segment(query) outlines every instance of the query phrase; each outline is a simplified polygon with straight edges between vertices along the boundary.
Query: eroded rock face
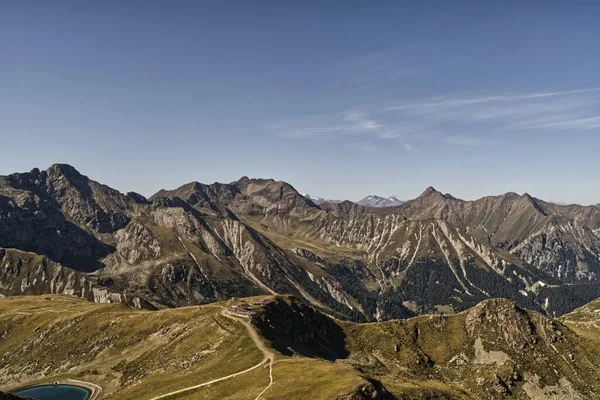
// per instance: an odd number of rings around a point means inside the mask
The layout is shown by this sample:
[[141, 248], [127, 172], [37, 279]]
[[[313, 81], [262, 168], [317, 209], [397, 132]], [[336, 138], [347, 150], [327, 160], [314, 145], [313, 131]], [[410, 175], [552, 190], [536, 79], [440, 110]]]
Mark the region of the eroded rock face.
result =
[[511, 252], [528, 263], [536, 266], [546, 273], [564, 282], [597, 281], [600, 275], [600, 241], [589, 229], [577, 228], [570, 226], [553, 225], [519, 243]]
[[0, 249], [0, 296], [30, 295], [41, 294], [66, 294], [85, 298], [100, 303], [123, 303], [137, 308], [154, 309], [152, 305], [138, 295], [132, 293], [126, 294], [113, 291], [102, 287], [102, 282], [97, 282], [92, 278], [54, 262], [43, 256], [12, 249]]
[[517, 306], [512, 302], [502, 299], [493, 299], [484, 301], [470, 310], [465, 319], [465, 324], [468, 334], [473, 337], [491, 336], [503, 341], [505, 345], [517, 351], [522, 350], [538, 341], [538, 327], [527, 312]]
[[81, 296], [85, 290], [91, 289], [91, 282], [83, 275], [73, 270], [64, 267], [52, 261], [45, 257], [34, 254], [11, 249], [0, 249], [0, 292], [5, 296], [14, 295], [48, 293], [55, 294], [68, 294]]

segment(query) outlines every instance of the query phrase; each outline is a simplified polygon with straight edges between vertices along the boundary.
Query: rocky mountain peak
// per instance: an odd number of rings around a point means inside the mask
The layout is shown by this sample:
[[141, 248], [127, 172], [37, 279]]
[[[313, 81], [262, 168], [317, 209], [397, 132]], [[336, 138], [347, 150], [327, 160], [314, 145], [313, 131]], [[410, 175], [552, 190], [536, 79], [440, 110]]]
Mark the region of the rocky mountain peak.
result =
[[538, 204], [537, 200], [527, 193], [524, 193], [520, 198], [521, 201], [531, 205], [532, 206], [539, 212], [545, 216], [547, 214], [546, 213], [539, 203]]
[[84, 178], [88, 178], [81, 174], [72, 166], [68, 164], [63, 164], [57, 163], [50, 166], [46, 171], [49, 177], [54, 177], [63, 176], [67, 178], [75, 178], [79, 179]]
[[[232, 182], [231, 181], [231, 185], [235, 185], [239, 186], [241, 185], [256, 184], [265, 184], [278, 182], [271, 178], [250, 178], [247, 176], [242, 176], [239, 180]], [[280, 182], [283, 183], [285, 182]]]
[[439, 197], [444, 198], [446, 197], [441, 193], [442, 192], [437, 191], [434, 187], [430, 186], [417, 198]]
[[83, 190], [88, 186], [89, 178], [81, 174], [73, 167], [67, 164], [54, 164], [42, 172], [36, 167], [29, 172], [23, 173], [15, 173], [8, 176], [7, 179], [11, 186], [16, 189], [30, 191], [41, 197], [51, 196], [57, 189], [61, 188], [72, 187], [79, 191]]
[[509, 199], [517, 199], [522, 196], [514, 192], [508, 192], [504, 194], [503, 193], [503, 197]]
[[127, 191], [126, 196], [131, 199], [136, 203], [141, 204], [149, 204], [149, 200], [147, 199], [142, 195], [138, 193], [134, 192], [128, 192]]

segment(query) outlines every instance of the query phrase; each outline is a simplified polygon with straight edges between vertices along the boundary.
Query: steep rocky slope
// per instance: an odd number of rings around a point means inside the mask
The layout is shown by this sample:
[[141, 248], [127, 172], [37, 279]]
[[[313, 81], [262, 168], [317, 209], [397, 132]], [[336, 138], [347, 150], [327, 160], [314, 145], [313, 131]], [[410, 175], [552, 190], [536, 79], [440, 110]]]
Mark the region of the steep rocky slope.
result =
[[288, 184], [268, 179], [243, 179], [227, 184], [204, 185], [195, 181], [174, 190], [161, 190], [149, 199], [135, 193], [123, 194], [87, 178], [70, 166], [57, 164], [46, 169], [0, 177], [0, 246], [1, 250], [0, 295], [47, 293], [72, 293], [101, 302], [123, 302], [140, 307], [186, 306], [257, 294], [292, 294], [332, 316], [357, 321], [385, 320], [432, 312], [459, 312], [489, 297], [506, 297], [525, 307], [552, 315], [561, 315], [600, 295], [600, 210], [594, 207], [560, 206], [512, 193], [467, 202], [428, 188], [422, 195], [397, 207], [373, 208], [350, 202], [315, 204]]

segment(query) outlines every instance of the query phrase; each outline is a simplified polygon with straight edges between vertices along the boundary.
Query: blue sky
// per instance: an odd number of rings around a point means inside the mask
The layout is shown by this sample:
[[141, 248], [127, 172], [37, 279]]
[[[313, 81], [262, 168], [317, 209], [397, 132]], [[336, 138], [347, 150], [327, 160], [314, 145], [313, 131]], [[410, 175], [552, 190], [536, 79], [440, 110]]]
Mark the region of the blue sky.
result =
[[46, 167], [55, 162], [70, 163], [86, 175], [123, 191], [133, 190], [146, 195], [194, 180], [208, 183], [233, 181], [244, 175], [289, 181], [300, 191], [329, 198], [357, 200], [371, 193], [413, 198], [430, 185], [466, 200], [516, 190], [555, 202], [600, 203], [600, 3], [595, 1], [545, 2], [432, 1], [394, 2], [169, 1], [0, 1], [0, 174]]

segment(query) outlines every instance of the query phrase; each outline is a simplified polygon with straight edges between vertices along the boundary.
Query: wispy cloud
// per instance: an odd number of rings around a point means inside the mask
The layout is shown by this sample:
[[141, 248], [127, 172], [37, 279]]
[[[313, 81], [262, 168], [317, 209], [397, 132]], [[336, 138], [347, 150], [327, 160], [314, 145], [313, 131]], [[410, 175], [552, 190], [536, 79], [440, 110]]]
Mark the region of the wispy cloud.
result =
[[530, 120], [514, 125], [514, 127], [526, 130], [560, 129], [575, 130], [587, 130], [600, 129], [600, 116], [580, 118], [572, 117], [574, 118], [561, 118], [564, 116], [549, 116], [546, 118]]
[[271, 125], [271, 129], [275, 131], [281, 136], [296, 138], [308, 138], [317, 136], [340, 135], [355, 135], [362, 134], [382, 136], [394, 134], [385, 130], [385, 125], [370, 117], [366, 111], [358, 110], [354, 109], [341, 112], [324, 115], [300, 118]]
[[302, 118], [279, 131], [281, 135], [294, 138], [331, 137], [358, 135], [364, 136], [363, 141], [373, 143], [388, 141], [397, 143], [407, 152], [415, 152], [415, 143], [420, 147], [442, 144], [466, 147], [489, 146], [496, 144], [497, 133], [525, 133], [535, 131], [554, 133], [562, 131], [600, 130], [600, 88], [506, 94], [496, 94], [469, 97], [459, 96], [434, 97], [424, 101], [407, 101], [388, 106], [346, 110], [317, 118]]
[[416, 151], [412, 145], [408, 143], [403, 143], [402, 145], [405, 150], [409, 152], [413, 152]]
[[284, 135], [289, 137], [302, 138], [307, 138], [317, 136], [323, 136], [332, 134], [340, 130], [340, 128], [335, 126], [331, 127], [301, 127], [293, 128], [289, 130], [285, 131]]
[[375, 144], [367, 142], [353, 142], [349, 144], [351, 148], [357, 151], [367, 153], [372, 153], [377, 151], [377, 148]]
[[600, 91], [600, 88], [591, 88], [587, 89], [583, 89], [563, 91], [546, 92], [515, 95], [487, 96], [471, 98], [451, 98], [438, 101], [390, 106], [383, 108], [382, 111], [393, 111], [414, 109], [421, 110], [428, 110], [439, 109], [456, 108], [471, 105], [496, 102], [511, 102], [544, 98], [577, 94], [595, 92]]
[[366, 116], [365, 112], [357, 111], [350, 111], [346, 114], [345, 121], [348, 124], [346, 128], [347, 128], [348, 132], [355, 133], [373, 132], [377, 132], [383, 127], [378, 122]]
[[492, 142], [485, 138], [465, 135], [449, 135], [443, 137], [443, 141], [447, 143], [462, 146], [472, 147], [473, 146], [479, 146], [491, 144]]
[[423, 102], [410, 102], [381, 108], [376, 115], [381, 115], [384, 120], [412, 121], [414, 125], [428, 127], [423, 130], [436, 132], [429, 135], [431, 139], [454, 145], [471, 147], [495, 144], [494, 133], [514, 133], [532, 131], [545, 131], [552, 133], [563, 131], [578, 131], [600, 129], [600, 88], [582, 89], [514, 94], [492, 95], [473, 97], [450, 97], [433, 99]]

